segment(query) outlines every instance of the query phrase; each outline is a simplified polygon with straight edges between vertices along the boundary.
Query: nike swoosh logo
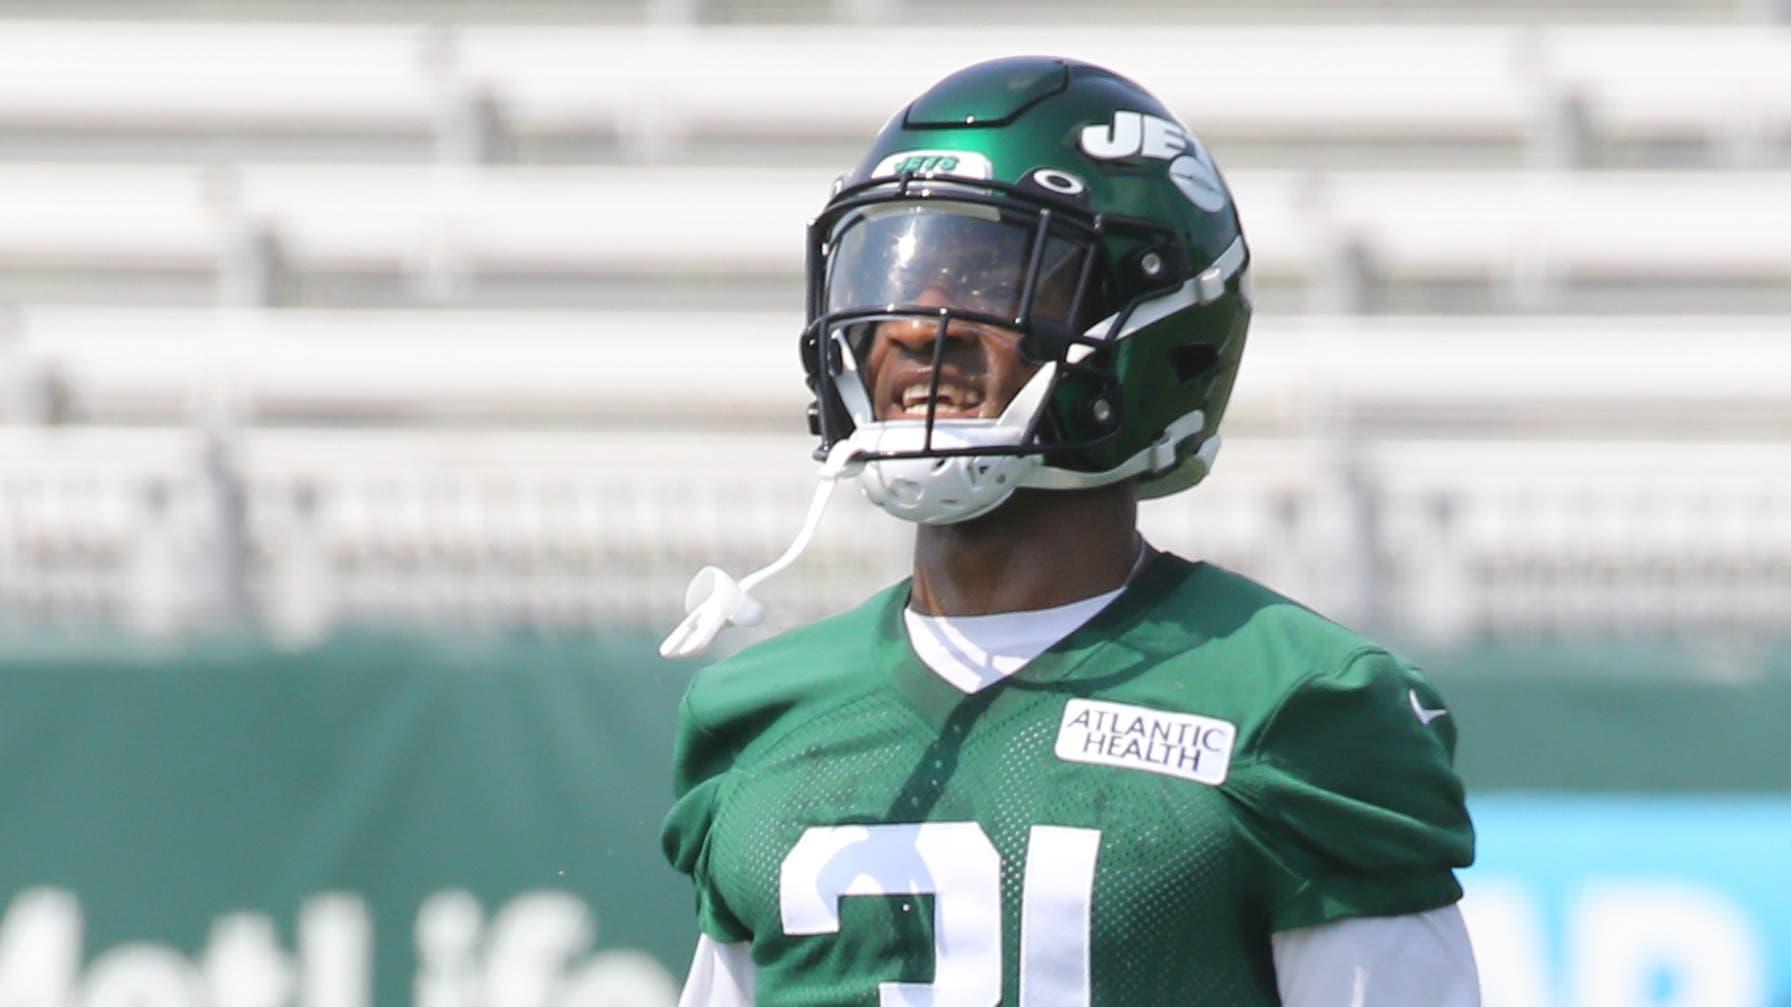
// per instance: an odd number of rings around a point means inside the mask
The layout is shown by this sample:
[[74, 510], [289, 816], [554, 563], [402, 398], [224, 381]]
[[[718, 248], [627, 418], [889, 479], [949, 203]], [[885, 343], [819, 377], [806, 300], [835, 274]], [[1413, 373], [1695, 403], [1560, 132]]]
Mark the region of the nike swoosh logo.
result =
[[1445, 709], [1428, 709], [1422, 706], [1415, 690], [1408, 690], [1410, 701], [1415, 714], [1422, 723], [1427, 725], [1439, 717], [1447, 715], [1449, 711]]

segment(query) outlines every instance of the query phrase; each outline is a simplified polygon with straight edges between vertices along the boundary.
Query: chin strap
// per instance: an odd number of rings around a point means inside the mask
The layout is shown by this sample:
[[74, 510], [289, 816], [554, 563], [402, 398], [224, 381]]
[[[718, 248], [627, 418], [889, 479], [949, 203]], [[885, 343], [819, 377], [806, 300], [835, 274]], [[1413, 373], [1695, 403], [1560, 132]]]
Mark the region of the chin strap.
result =
[[855, 448], [850, 439], [836, 443], [819, 471], [819, 482], [800, 531], [784, 553], [771, 563], [737, 580], [716, 566], [706, 566], [695, 575], [684, 593], [687, 615], [660, 645], [659, 653], [666, 658], [695, 656], [702, 653], [728, 624], [745, 627], [757, 626], [764, 618], [764, 606], [750, 595], [750, 590], [792, 565], [811, 542], [838, 480], [855, 473], [860, 466], [853, 463]]
[[[770, 564], [736, 581], [730, 574], [713, 565], [702, 568], [689, 583], [685, 595], [686, 616], [661, 644], [658, 653], [667, 658], [695, 656], [705, 651], [721, 631], [729, 625], [752, 627], [763, 621], [765, 608], [748, 592], [794, 563], [811, 542], [838, 480], [856, 474], [863, 466], [855, 457], [864, 450], [849, 437], [836, 443], [818, 472], [819, 482], [800, 531], [785, 552]], [[1020, 484], [1032, 488], [1070, 490], [1105, 485], [1138, 475], [1159, 473], [1176, 465], [1176, 445], [1204, 428], [1204, 414], [1197, 410], [1173, 423], [1157, 440], [1120, 465], [1104, 472], [1086, 473], [1040, 467], [1025, 476]], [[1203, 442], [1197, 454], [1209, 468], [1220, 442], [1216, 435]]]

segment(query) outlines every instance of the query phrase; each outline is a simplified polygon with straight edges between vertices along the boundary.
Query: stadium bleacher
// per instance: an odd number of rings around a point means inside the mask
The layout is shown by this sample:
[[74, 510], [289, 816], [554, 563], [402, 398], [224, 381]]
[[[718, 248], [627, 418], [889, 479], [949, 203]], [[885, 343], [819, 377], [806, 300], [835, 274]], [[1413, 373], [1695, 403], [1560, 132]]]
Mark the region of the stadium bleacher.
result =
[[[665, 625], [697, 565], [757, 566], [793, 533], [812, 483], [794, 341], [804, 222], [871, 132], [921, 84], [965, 62], [1014, 51], [1059, 51], [1124, 68], [1181, 112], [1227, 167], [1254, 250], [1260, 307], [1219, 476], [1193, 496], [1147, 508], [1146, 530], [1163, 544], [1255, 572], [1328, 611], [1430, 641], [1638, 631], [1751, 638], [1778, 632], [1791, 584], [1785, 432], [1791, 416], [1791, 28], [1779, 3], [1688, 0], [1384, 5], [1220, 4], [1194, 12], [1129, 1], [1096, 26], [1081, 5], [950, 6], [930, 0], [656, 1], [605, 6], [369, 3], [294, 22], [281, 5], [186, 5], [177, 12], [82, 4], [49, 19], [40, 5], [0, 6], [0, 627], [119, 625], [154, 634], [248, 619], [300, 640], [348, 623], [389, 620], [558, 629]], [[902, 570], [905, 537], [849, 535], [839, 515], [794, 577], [767, 588], [775, 628], [835, 608]], [[993, 30], [942, 32], [924, 23], [980, 21]]]
[[[1752, 137], [1761, 163], [1781, 154], [1791, 109], [1785, 96], [1791, 39], [1779, 28], [1745, 24], [1185, 24], [1143, 34], [1130, 26], [1004, 24], [1000, 31], [942, 33], [924, 25], [881, 25], [875, 34], [878, 51], [903, 53], [901, 73], [863, 72], [863, 27], [852, 25], [606, 26], [445, 24], [428, 19], [416, 24], [10, 21], [0, 40], [0, 122], [16, 129], [165, 138], [174, 154], [196, 133], [312, 137], [312, 158], [332, 152], [331, 139], [360, 138], [386, 157], [399, 140], [453, 131], [469, 104], [489, 103], [494, 128], [520, 139], [583, 136], [612, 159], [666, 159], [715, 141], [744, 140], [755, 154], [774, 155], [781, 140], [823, 141], [848, 159], [862, 136], [910, 96], [910, 79], [930, 80], [968, 62], [1014, 52], [1049, 51], [1129, 67], [1216, 145], [1244, 147], [1251, 138], [1445, 143], [1470, 156], [1476, 140], [1520, 145], [1547, 137], [1557, 103], [1571, 100], [1595, 137], [1610, 140], [1719, 140], [1720, 153], [1735, 154], [1729, 138]], [[503, 149], [420, 146], [415, 152], [499, 155]]]
[[[0, 164], [0, 263], [18, 270], [84, 275], [95, 300], [123, 279], [136, 286], [173, 273], [186, 279], [170, 299], [206, 304], [245, 270], [278, 269], [282, 283], [249, 286], [277, 305], [479, 306], [522, 279], [557, 306], [617, 307], [617, 289], [635, 283], [686, 286], [721, 280], [751, 309], [793, 303], [800, 284], [804, 222], [821, 203], [833, 170], [698, 167], [501, 167], [248, 164], [224, 169], [170, 165]], [[1260, 294], [1268, 310], [1621, 311], [1625, 310], [1791, 311], [1791, 230], [1769, 211], [1791, 192], [1791, 171], [1629, 171], [1519, 173], [1479, 171], [1237, 171], [1230, 179], [1245, 214]]]
[[[60, 423], [10, 429], [6, 512], [16, 515], [14, 582], [0, 589], [6, 610], [99, 609], [147, 626], [214, 616], [228, 588], [205, 556], [219, 519], [234, 520], [253, 560], [253, 593], [274, 625], [317, 630], [337, 619], [450, 618], [463, 625], [588, 629], [614, 621], [653, 625], [674, 618], [686, 572], [713, 560], [741, 569], [763, 560], [800, 519], [812, 477], [798, 417], [807, 396], [782, 353], [799, 320], [788, 315], [205, 310], [70, 307], [27, 309], [16, 318], [10, 369], [48, 386], [32, 397], [60, 409]], [[1238, 390], [1221, 472], [1198, 496], [1147, 506], [1147, 530], [1164, 545], [1263, 573], [1333, 613], [1394, 621], [1434, 639], [1467, 633], [1617, 631], [1631, 618], [1660, 630], [1771, 633], [1791, 558], [1781, 510], [1791, 499], [1791, 457], [1779, 433], [1791, 425], [1791, 351], [1784, 318], [1360, 318], [1264, 319]], [[835, 517], [796, 577], [769, 588], [779, 626], [820, 614], [902, 572], [905, 535], [865, 537], [848, 531], [863, 514]], [[1734, 601], [1694, 608], [1658, 595], [1659, 576]], [[164, 584], [211, 585], [170, 611]], [[1370, 596], [1356, 578], [1373, 567], [1384, 580]]]

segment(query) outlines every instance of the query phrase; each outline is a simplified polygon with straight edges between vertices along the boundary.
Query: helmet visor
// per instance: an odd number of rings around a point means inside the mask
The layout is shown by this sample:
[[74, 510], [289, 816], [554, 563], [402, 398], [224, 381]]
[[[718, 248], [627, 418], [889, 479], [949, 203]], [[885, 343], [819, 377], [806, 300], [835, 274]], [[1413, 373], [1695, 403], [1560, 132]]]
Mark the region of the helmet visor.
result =
[[847, 216], [833, 232], [826, 274], [825, 303], [827, 312], [950, 308], [1020, 325], [1037, 319], [1069, 324], [1086, 249], [1084, 244], [1050, 232], [1045, 233], [1027, 319], [1021, 318], [1029, 267], [1039, 232], [1036, 219], [1007, 214], [986, 206], [929, 200], [923, 203], [878, 204]]

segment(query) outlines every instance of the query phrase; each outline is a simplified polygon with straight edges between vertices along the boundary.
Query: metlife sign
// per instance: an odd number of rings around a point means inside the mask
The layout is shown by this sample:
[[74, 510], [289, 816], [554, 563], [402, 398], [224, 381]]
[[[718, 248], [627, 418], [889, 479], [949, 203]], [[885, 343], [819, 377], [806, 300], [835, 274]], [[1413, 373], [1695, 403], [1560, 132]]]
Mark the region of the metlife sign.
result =
[[62, 658], [0, 666], [0, 1007], [672, 1007], [693, 940], [687, 883], [664, 863], [656, 838], [669, 796], [670, 731], [678, 690], [647, 673], [649, 648], [596, 650], [588, 644], [441, 642], [378, 637], [296, 654], [223, 646], [164, 657]]
[[1552, 795], [1483, 797], [1472, 804], [1480, 844], [1477, 864], [1463, 875], [1466, 913], [1477, 956], [1486, 1007], [1781, 1007], [1791, 1003], [1791, 797], [1685, 797]]
[[[217, 917], [196, 954], [155, 941], [132, 941], [89, 956], [84, 947], [85, 918], [75, 893], [40, 887], [15, 895], [0, 919], [0, 1004], [10, 1007], [365, 1007], [376, 1002], [373, 971], [375, 934], [368, 905], [357, 896], [333, 892], [304, 902], [290, 946], [283, 942], [278, 921], [264, 913], [236, 912]], [[643, 951], [614, 949], [593, 953], [594, 917], [582, 900], [562, 891], [525, 893], [488, 915], [470, 893], [452, 889], [432, 896], [419, 908], [414, 933], [416, 969], [411, 986], [413, 1007], [671, 1007], [677, 1000], [675, 982], [664, 966]]]

